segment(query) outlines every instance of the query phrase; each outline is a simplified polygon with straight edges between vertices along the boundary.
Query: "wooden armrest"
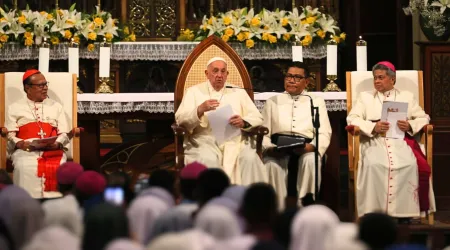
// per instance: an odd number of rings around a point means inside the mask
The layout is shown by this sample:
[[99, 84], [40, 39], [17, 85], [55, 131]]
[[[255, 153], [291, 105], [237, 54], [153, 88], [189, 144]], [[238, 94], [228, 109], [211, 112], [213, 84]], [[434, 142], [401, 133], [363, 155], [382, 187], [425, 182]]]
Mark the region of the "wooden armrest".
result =
[[254, 127], [247, 131], [246, 132], [252, 135], [261, 135], [263, 136], [268, 134], [269, 132], [268, 128], [263, 126], [257, 126], [255, 127]]
[[5, 127], [1, 127], [0, 129], [0, 133], [2, 137], [6, 137], [8, 133], [8, 131]]
[[171, 127], [173, 131], [175, 136], [183, 136], [187, 134], [187, 130], [182, 126], [179, 126], [179, 125], [175, 123], [171, 125]]
[[429, 124], [425, 125], [422, 129], [422, 131], [428, 135], [431, 134], [433, 134], [433, 125]]
[[349, 125], [345, 127], [345, 129], [346, 131], [354, 136], [359, 136], [360, 134], [360, 130], [359, 126], [351, 125]]
[[84, 133], [84, 128], [80, 127], [76, 127], [74, 128], [70, 131], [68, 135], [69, 139], [72, 139], [74, 137], [80, 137], [80, 135], [83, 131]]

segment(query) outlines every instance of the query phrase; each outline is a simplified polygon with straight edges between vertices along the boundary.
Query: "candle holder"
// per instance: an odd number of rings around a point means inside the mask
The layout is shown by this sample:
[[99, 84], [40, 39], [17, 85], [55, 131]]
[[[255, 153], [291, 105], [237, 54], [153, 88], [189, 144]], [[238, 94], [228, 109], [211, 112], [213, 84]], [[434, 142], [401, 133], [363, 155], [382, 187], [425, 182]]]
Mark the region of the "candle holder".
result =
[[338, 86], [334, 81], [337, 80], [337, 75], [327, 75], [327, 80], [328, 78], [329, 82], [323, 90], [325, 92], [341, 92], [341, 90]]
[[359, 36], [359, 40], [356, 42], [356, 46], [367, 46], [367, 42], [361, 38], [363, 37], [361, 36]]
[[[96, 91], [94, 92], [97, 94], [101, 93], [108, 94], [113, 94], [114, 92], [109, 84], [110, 81], [109, 76], [107, 77], [99, 77], [100, 81], [100, 83]], [[111, 47], [111, 43], [107, 42], [105, 38], [104, 39], [102, 43], [100, 43], [100, 47]], [[99, 52], [99, 56], [101, 56], [100, 54]], [[99, 66], [100, 68], [100, 65]], [[100, 73], [99, 74], [100, 76]]]
[[39, 46], [41, 48], [49, 48], [50, 50], [51, 45], [47, 40], [47, 38], [45, 37], [43, 37], [43, 40]]
[[97, 94], [113, 94], [114, 92], [111, 88], [109, 84], [109, 77], [100, 77], [100, 84], [95, 92]]

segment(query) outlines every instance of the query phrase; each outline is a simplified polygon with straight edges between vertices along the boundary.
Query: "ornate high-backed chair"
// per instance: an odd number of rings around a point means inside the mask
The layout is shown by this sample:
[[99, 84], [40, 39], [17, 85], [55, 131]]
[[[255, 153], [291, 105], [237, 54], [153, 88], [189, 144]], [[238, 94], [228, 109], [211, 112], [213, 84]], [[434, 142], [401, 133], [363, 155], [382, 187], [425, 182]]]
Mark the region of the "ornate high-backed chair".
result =
[[[348, 136], [348, 149], [349, 171], [349, 207], [353, 215], [355, 220], [357, 220], [356, 204], [357, 204], [356, 192], [358, 171], [358, 163], [360, 159], [360, 130], [358, 126], [347, 126]], [[353, 106], [356, 102], [361, 92], [374, 90], [373, 81], [373, 75], [371, 71], [346, 72], [347, 108], [347, 114], [349, 114]], [[404, 71], [400, 70], [396, 72], [396, 79], [395, 88], [404, 91], [411, 92], [422, 108], [424, 108], [423, 79], [423, 75], [422, 71]], [[427, 125], [426, 124], [417, 138], [426, 156], [428, 164], [432, 167], [433, 125]], [[434, 217], [433, 213], [428, 213], [428, 224], [434, 224]], [[429, 185], [432, 186], [432, 177]]]
[[[213, 35], [204, 40], [196, 46], [186, 59], [179, 73], [176, 84], [174, 95], [174, 107], [175, 113], [178, 108], [185, 92], [188, 88], [195, 85], [206, 81], [205, 71], [207, 62], [213, 57], [223, 57], [227, 62], [227, 66], [229, 73], [227, 81], [239, 87], [245, 88], [251, 99], [253, 100], [253, 94], [251, 80], [247, 70], [243, 62], [235, 51], [226, 43], [219, 38]], [[175, 135], [175, 141], [176, 165], [178, 170], [184, 167], [184, 154], [183, 141], [187, 131], [181, 126], [174, 123], [172, 127]], [[254, 129], [247, 134], [256, 137], [256, 150], [259, 156], [262, 157], [262, 144], [263, 136], [268, 133], [268, 129], [261, 126]]]
[[[71, 138], [71, 143], [67, 146], [68, 150], [66, 153], [69, 160], [79, 163], [80, 161], [80, 142], [79, 140], [80, 128], [77, 128], [77, 94], [76, 90], [77, 84], [76, 74], [55, 72], [56, 73], [44, 73], [45, 78], [49, 83], [48, 96], [62, 105], [65, 112], [68, 124], [72, 126], [72, 130], [69, 134], [69, 138]], [[7, 145], [7, 131], [4, 125], [7, 107], [14, 102], [27, 96], [23, 89], [22, 77], [24, 73], [22, 72], [9, 72], [0, 75], [0, 127], [1, 131], [0, 148], [0, 168], [9, 170], [7, 172], [12, 172], [12, 165], [8, 158], [6, 147]]]

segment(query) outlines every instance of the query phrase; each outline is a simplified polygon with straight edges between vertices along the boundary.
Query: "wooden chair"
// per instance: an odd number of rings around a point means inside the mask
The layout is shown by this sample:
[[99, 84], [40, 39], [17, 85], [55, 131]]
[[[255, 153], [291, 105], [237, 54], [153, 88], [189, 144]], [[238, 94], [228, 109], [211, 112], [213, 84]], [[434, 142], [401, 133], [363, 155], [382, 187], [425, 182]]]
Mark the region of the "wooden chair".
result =
[[[354, 217], [357, 221], [357, 212], [356, 208], [357, 200], [356, 193], [358, 170], [358, 164], [360, 157], [360, 128], [357, 126], [347, 126], [348, 144], [349, 174], [349, 208]], [[356, 102], [361, 92], [374, 90], [373, 83], [373, 75], [371, 71], [358, 71], [354, 72], [346, 72], [347, 108], [347, 114], [349, 114], [353, 106]], [[421, 107], [424, 108], [423, 79], [423, 75], [422, 71], [396, 71], [396, 79], [395, 88], [404, 91], [411, 92], [416, 99]], [[432, 167], [433, 125], [425, 125], [418, 139], [420, 144], [425, 147], [425, 153], [428, 164]], [[428, 213], [428, 224], [434, 224], [434, 213]], [[432, 187], [432, 178], [431, 176], [430, 186]], [[430, 206], [434, 206], [434, 204], [430, 204]]]
[[[69, 150], [66, 152], [68, 161], [80, 162], [80, 142], [79, 137], [81, 128], [77, 128], [77, 94], [76, 90], [77, 86], [77, 78], [75, 74], [65, 73], [45, 73], [44, 76], [49, 83], [48, 96], [62, 105], [69, 123], [73, 128], [69, 135], [71, 141], [67, 147]], [[9, 73], [0, 74], [0, 127], [1, 131], [0, 148], [0, 168], [5, 169], [9, 172], [13, 172], [13, 166], [9, 160], [9, 156], [6, 149], [7, 145], [7, 130], [4, 126], [7, 108], [9, 105], [22, 98], [26, 98], [26, 94], [23, 89], [22, 77], [24, 73], [22, 72], [7, 72]]]
[[[182, 66], [177, 79], [174, 95], [174, 107], [175, 113], [178, 108], [185, 92], [188, 88], [207, 80], [205, 75], [206, 63], [213, 57], [219, 56], [224, 58], [227, 62], [227, 66], [229, 73], [227, 81], [237, 86], [245, 88], [251, 99], [253, 100], [253, 95], [251, 79], [245, 66], [237, 53], [226, 43], [216, 36], [210, 36], [198, 44], [188, 56]], [[176, 164], [178, 171], [184, 167], [184, 154], [183, 141], [187, 131], [181, 126], [175, 124], [171, 125], [175, 135], [175, 144]], [[264, 127], [260, 126], [247, 133], [250, 136], [256, 136], [256, 150], [259, 156], [262, 157], [262, 142], [264, 135], [268, 133], [268, 129]]]

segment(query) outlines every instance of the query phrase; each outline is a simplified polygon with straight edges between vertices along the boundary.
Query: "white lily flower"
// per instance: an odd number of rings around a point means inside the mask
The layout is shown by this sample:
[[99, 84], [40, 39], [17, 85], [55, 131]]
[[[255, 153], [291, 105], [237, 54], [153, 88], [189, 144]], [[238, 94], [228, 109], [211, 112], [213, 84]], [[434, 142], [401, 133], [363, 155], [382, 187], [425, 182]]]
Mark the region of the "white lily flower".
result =
[[70, 22], [68, 22], [68, 11], [66, 10], [56, 10], [59, 12], [63, 12], [61, 16], [58, 12], [57, 14], [55, 18], [54, 23], [51, 28], [50, 31], [53, 32], [58, 32], [62, 35], [64, 36], [65, 32], [65, 29], [73, 28], [74, 26], [74, 24]]
[[9, 28], [11, 28], [4, 33], [7, 34], [14, 34], [14, 35], [17, 40], [18, 35], [26, 32], [26, 31], [19, 23], [15, 22], [11, 23], [11, 24]]
[[3, 17], [0, 22], [0, 29], [2, 29], [5, 27], [10, 27], [12, 24], [13, 23], [17, 22], [15, 16], [15, 10], [10, 11], [7, 13], [1, 8], [0, 7], [0, 12]]
[[319, 13], [320, 13], [318, 9], [319, 8], [314, 8], [313, 10], [311, 6], [307, 6], [303, 9], [306, 10], [307, 14], [307, 16], [313, 16], [318, 14]]
[[101, 31], [98, 32], [98, 35], [106, 35], [104, 34], [109, 33], [115, 36], [119, 36], [117, 32], [118, 27], [114, 24], [115, 20], [113, 18], [109, 18], [106, 22], [105, 26], [104, 27]]
[[439, 0], [436, 2], [434, 2], [430, 5], [433, 6], [440, 7], [440, 13], [443, 14], [445, 12], [446, 8], [450, 8], [450, 0]]
[[328, 14], [328, 19], [326, 19], [326, 15], [324, 14], [323, 13], [322, 17], [317, 20], [321, 28], [324, 32], [329, 32], [333, 34], [333, 35], [335, 34], [335, 30], [339, 30], [339, 27], [335, 26], [335, 21], [330, 14], [329, 16]]

